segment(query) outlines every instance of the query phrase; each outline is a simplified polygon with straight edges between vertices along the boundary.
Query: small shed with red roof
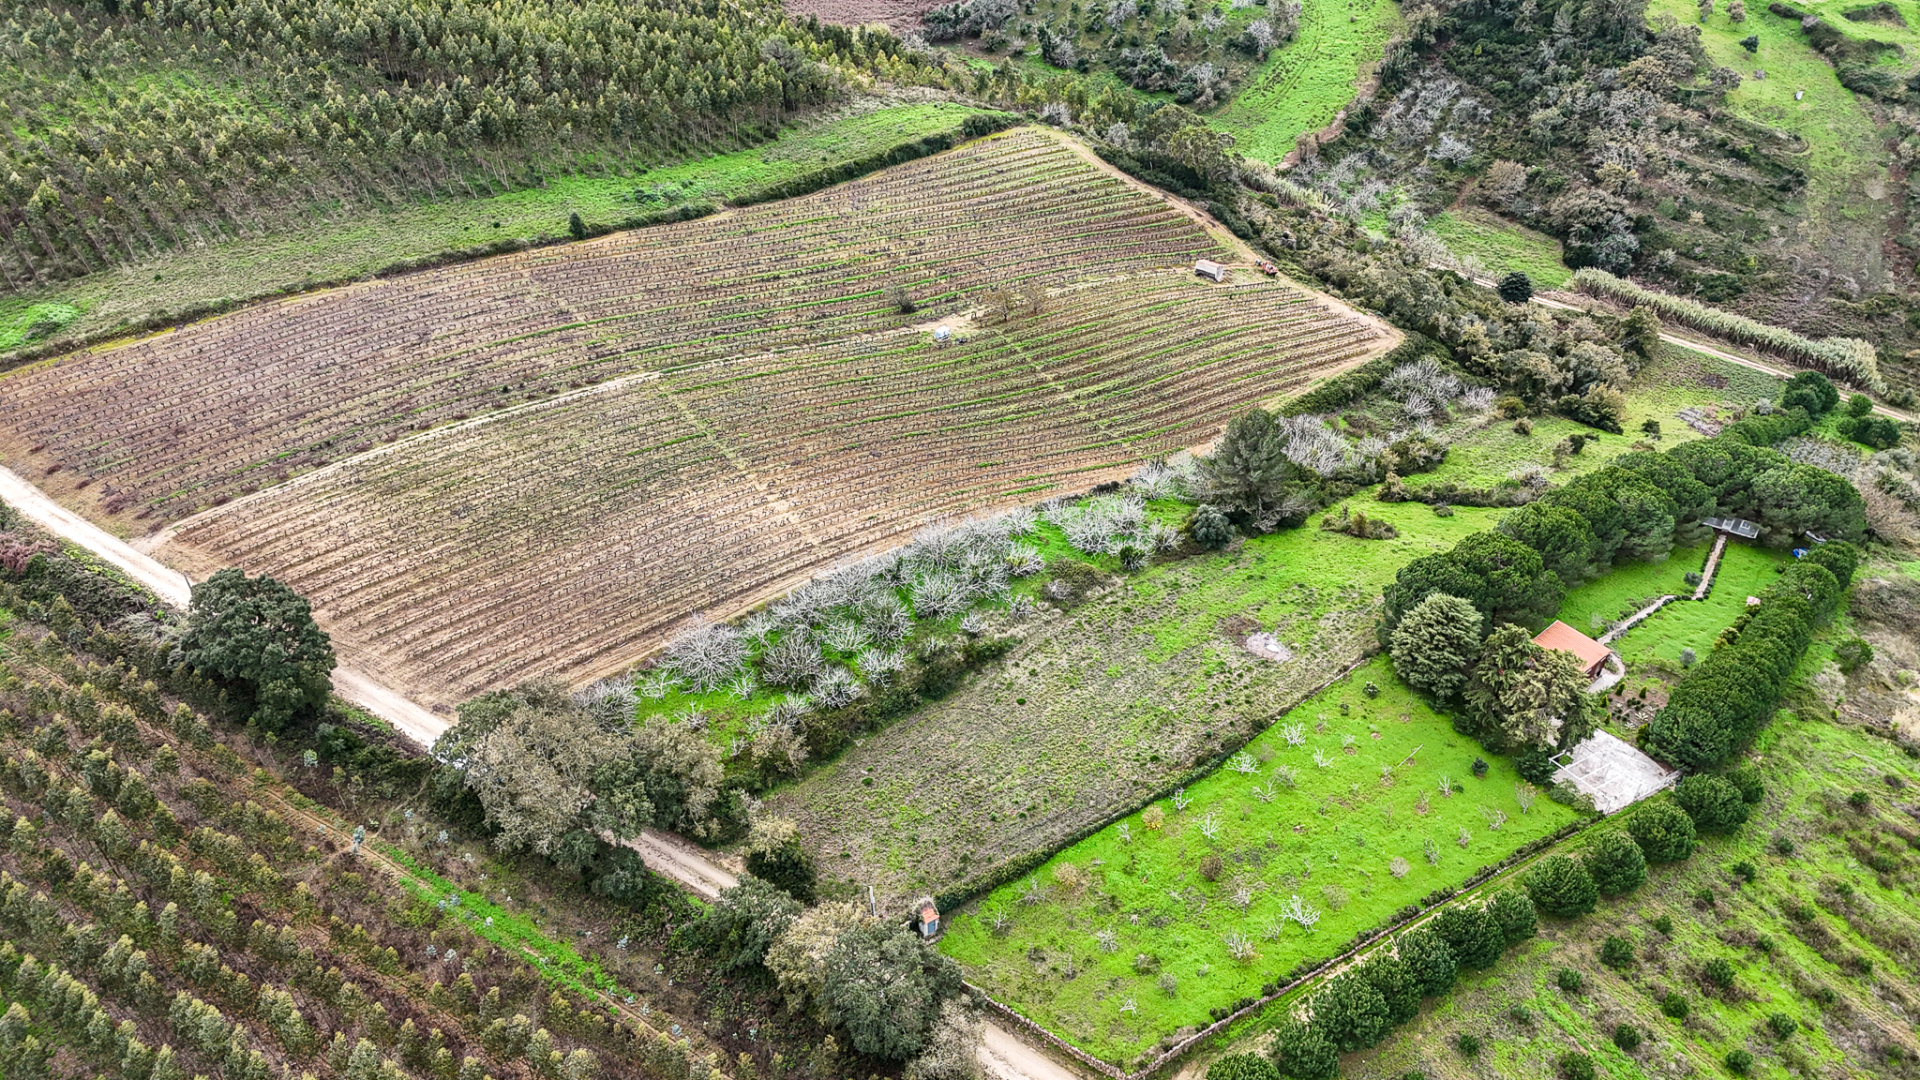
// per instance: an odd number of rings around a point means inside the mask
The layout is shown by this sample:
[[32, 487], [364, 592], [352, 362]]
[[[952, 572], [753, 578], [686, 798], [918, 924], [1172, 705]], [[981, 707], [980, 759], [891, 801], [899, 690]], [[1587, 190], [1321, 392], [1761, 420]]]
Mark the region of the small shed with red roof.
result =
[[1557, 620], [1533, 639], [1534, 643], [1545, 649], [1568, 652], [1576, 656], [1589, 677], [1597, 677], [1611, 652], [1608, 647], [1580, 632], [1566, 623]]

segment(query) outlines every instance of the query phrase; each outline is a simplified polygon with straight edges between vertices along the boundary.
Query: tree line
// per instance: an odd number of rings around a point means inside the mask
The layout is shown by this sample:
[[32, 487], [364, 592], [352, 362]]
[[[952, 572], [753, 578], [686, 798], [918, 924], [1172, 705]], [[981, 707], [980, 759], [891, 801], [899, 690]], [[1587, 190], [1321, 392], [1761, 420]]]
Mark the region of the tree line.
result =
[[194, 241], [268, 231], [323, 205], [405, 201], [422, 195], [481, 194], [539, 182], [544, 171], [663, 160], [701, 148], [765, 138], [792, 112], [826, 101], [848, 77], [927, 81], [933, 68], [887, 33], [790, 19], [769, 0], [725, 5], [693, 0], [558, 5], [421, 0], [345, 0], [302, 6], [271, 0], [158, 0], [145, 4], [56, 4], [15, 11], [0, 27], [7, 137], [0, 142], [0, 267], [13, 289], [91, 272]]

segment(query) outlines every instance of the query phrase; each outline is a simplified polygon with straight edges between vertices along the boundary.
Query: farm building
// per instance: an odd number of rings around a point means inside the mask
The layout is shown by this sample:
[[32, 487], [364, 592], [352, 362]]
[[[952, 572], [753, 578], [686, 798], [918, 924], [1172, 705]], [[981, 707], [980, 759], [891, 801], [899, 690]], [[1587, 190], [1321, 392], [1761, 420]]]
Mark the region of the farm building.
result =
[[1597, 677], [1610, 654], [1608, 647], [1582, 633], [1565, 623], [1557, 620], [1534, 638], [1534, 643], [1545, 649], [1569, 652], [1577, 657], [1588, 677]]
[[1195, 275], [1217, 282], [1224, 282], [1228, 269], [1222, 264], [1214, 261], [1202, 259], [1195, 262]]

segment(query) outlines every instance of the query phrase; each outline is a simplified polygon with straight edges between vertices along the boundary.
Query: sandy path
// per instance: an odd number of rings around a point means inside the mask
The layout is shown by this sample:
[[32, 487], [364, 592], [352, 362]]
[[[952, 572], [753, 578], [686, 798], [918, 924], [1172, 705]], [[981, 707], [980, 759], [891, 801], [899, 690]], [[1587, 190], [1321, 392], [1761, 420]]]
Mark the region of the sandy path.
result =
[[[1773, 364], [1722, 350], [1695, 339], [1662, 331], [1659, 336], [1662, 341], [1744, 367], [1787, 379], [1805, 369], [1783, 364]], [[1535, 294], [1531, 301], [1553, 309], [1585, 312], [1588, 308]], [[1876, 402], [1872, 412], [1903, 422], [1911, 422], [1915, 419], [1913, 415]], [[1494, 289], [1497, 285], [1491, 280], [1475, 279], [1476, 283]]]
[[[187, 575], [138, 550], [61, 505], [13, 471], [0, 466], [0, 497], [48, 532], [89, 550], [172, 607], [185, 611], [190, 601], [191, 582]], [[341, 666], [336, 668], [331, 679], [338, 695], [388, 722], [428, 748], [451, 723], [354, 668]]]
[[982, 1023], [982, 1039], [976, 1050], [976, 1055], [986, 1075], [995, 1080], [1081, 1080], [1081, 1075], [1043, 1052], [1031, 1046], [989, 1019]]

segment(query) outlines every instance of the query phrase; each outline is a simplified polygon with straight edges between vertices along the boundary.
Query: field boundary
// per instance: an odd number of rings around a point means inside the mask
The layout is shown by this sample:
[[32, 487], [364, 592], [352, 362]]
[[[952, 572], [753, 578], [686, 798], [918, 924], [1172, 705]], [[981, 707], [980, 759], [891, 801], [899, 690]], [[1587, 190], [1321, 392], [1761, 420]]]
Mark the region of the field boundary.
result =
[[1154, 789], [1146, 798], [1126, 804], [1125, 808], [1077, 831], [1051, 849], [1033, 853], [1005, 863], [972, 882], [963, 882], [953, 890], [937, 895], [936, 906], [943, 911], [953, 911], [1026, 874], [1031, 873], [1067, 849], [1123, 819], [1172, 794], [1175, 790], [1210, 776], [1224, 766], [1225, 762], [1301, 704], [1327, 689], [1372, 660], [1380, 650], [1369, 649], [1330, 678], [1304, 692], [1299, 701], [1280, 712], [1246, 739], [1219, 751], [1213, 758]]

